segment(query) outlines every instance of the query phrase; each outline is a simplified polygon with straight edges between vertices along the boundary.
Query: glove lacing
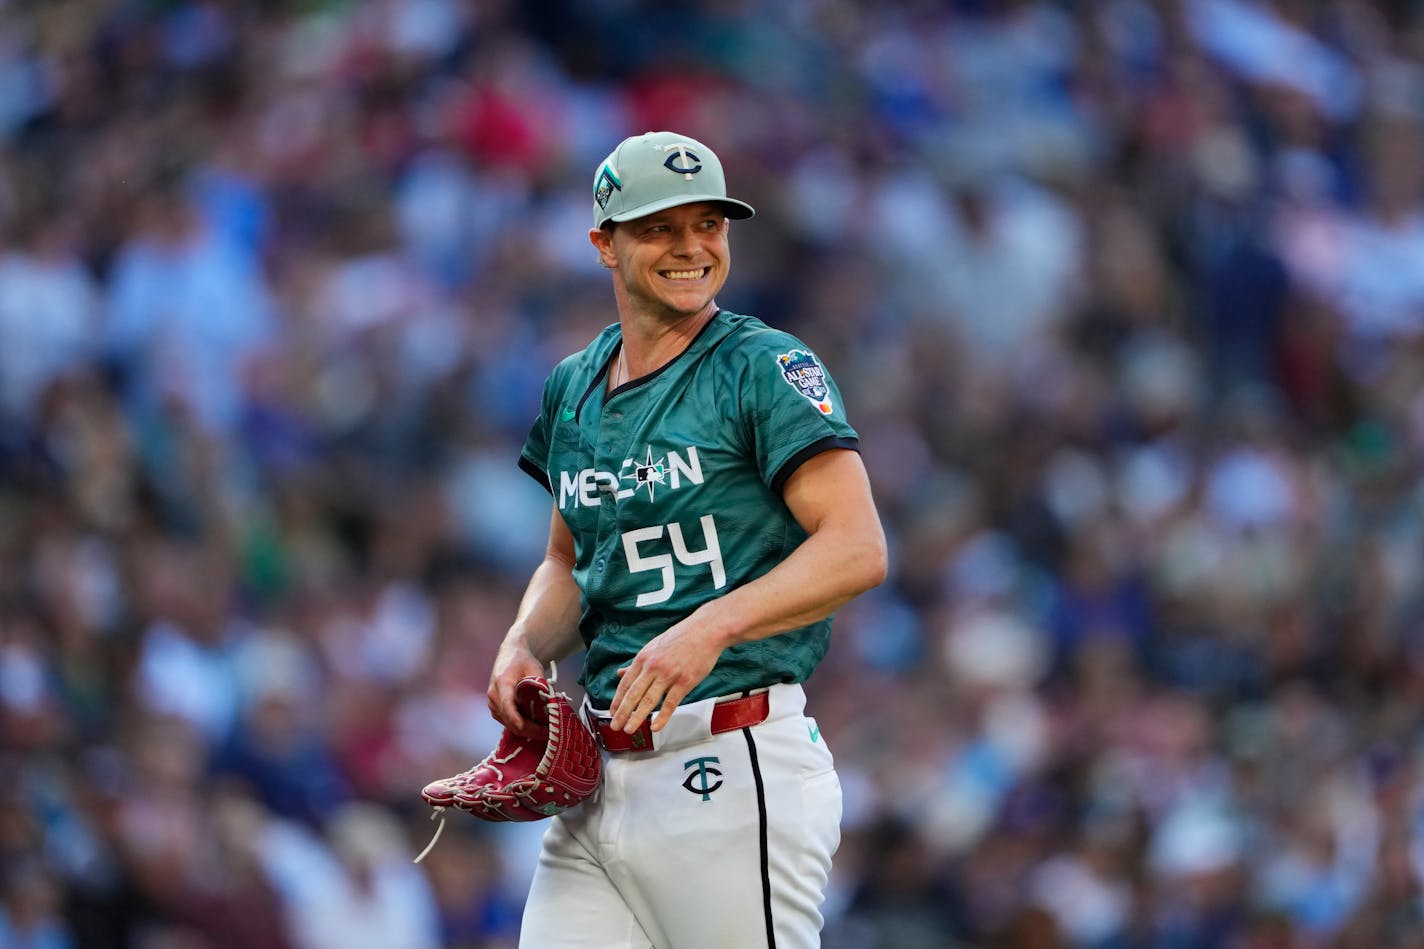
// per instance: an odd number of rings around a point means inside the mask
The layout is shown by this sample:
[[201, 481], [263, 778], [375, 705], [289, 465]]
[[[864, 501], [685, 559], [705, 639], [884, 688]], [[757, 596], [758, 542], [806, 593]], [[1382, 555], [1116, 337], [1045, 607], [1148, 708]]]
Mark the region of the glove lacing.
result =
[[[413, 863], [418, 864], [431, 852], [440, 838], [445, 826], [445, 814], [446, 806], [432, 808], [431, 820], [440, 820], [436, 830], [424, 849], [414, 858]], [[482, 767], [488, 767], [496, 773], [500, 781], [505, 781], [503, 773], [496, 765], [507, 763], [519, 754], [519, 748], [503, 758], [497, 758], [492, 755], [472, 768], [454, 777], [453, 781], [471, 775]], [[557, 663], [551, 659], [549, 681], [551, 692], [557, 682]], [[556, 738], [558, 734], [556, 721], [550, 720], [551, 737]], [[530, 802], [534, 801], [532, 790], [522, 792]]]

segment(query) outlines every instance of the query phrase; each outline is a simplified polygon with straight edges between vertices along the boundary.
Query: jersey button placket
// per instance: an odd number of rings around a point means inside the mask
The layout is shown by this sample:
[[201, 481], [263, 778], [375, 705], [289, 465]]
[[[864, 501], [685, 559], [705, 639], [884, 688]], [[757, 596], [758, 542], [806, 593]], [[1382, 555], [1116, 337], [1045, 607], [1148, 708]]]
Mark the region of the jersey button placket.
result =
[[[605, 575], [618, 538], [617, 493], [620, 486], [615, 480], [601, 496], [596, 539], [596, 555], [592, 565], [593, 574], [597, 579], [596, 586], [600, 591], [607, 579]], [[596, 445], [595, 466], [600, 469], [610, 471], [616, 480], [620, 468], [610, 453], [612, 444], [620, 444], [622, 412], [604, 410], [600, 415]]]

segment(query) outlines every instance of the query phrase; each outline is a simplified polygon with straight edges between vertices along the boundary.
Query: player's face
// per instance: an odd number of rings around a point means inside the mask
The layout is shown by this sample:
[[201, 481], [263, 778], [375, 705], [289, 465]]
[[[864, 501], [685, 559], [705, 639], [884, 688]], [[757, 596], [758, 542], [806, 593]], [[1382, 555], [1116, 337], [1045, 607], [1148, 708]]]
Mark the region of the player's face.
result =
[[616, 270], [632, 304], [657, 315], [686, 316], [702, 312], [725, 283], [730, 265], [729, 222], [719, 205], [711, 202], [678, 206], [617, 225], [612, 232], [595, 231], [594, 241], [605, 264]]

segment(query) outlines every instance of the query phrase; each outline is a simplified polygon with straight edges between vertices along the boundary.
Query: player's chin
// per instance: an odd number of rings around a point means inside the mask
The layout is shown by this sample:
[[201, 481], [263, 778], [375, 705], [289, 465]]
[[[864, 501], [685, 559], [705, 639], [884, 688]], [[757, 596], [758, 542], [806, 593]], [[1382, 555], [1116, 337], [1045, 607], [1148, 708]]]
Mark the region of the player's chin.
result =
[[667, 306], [674, 311], [686, 314], [700, 313], [715, 296], [723, 281], [713, 279], [713, 272], [709, 272], [698, 280], [663, 280], [661, 297]]

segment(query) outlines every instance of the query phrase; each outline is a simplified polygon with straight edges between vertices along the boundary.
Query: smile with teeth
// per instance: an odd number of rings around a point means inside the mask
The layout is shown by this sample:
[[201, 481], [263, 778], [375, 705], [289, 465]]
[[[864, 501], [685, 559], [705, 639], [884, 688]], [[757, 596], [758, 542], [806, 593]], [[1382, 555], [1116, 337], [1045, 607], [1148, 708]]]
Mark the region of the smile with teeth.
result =
[[697, 280], [703, 278], [710, 268], [705, 267], [691, 270], [662, 271], [662, 276], [668, 279], [675, 280]]

